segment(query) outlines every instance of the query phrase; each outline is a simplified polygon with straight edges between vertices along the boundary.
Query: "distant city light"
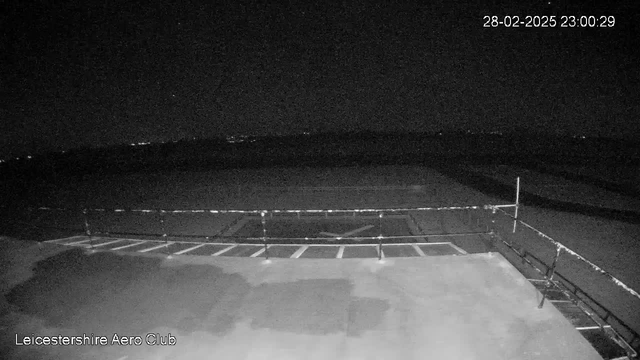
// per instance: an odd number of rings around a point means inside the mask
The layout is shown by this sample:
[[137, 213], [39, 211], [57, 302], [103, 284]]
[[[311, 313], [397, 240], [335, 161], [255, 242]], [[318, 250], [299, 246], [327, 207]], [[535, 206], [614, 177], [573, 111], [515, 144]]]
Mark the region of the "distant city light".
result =
[[136, 143], [131, 143], [130, 146], [142, 146], [151, 144], [151, 142], [140, 142]]
[[251, 142], [255, 142], [255, 139], [250, 139], [250, 137], [251, 136], [242, 134], [240, 135], [231, 135], [226, 137], [227, 142], [230, 143], [241, 143], [247, 141]]

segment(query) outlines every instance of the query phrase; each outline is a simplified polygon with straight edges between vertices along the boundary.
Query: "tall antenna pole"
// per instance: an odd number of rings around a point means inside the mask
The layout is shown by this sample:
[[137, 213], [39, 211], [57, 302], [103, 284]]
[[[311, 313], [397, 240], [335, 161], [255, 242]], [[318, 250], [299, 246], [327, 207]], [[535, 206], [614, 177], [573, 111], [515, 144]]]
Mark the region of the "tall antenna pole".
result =
[[515, 210], [513, 225], [513, 233], [515, 233], [518, 219], [519, 198], [520, 188], [520, 177], [517, 177], [516, 191]]

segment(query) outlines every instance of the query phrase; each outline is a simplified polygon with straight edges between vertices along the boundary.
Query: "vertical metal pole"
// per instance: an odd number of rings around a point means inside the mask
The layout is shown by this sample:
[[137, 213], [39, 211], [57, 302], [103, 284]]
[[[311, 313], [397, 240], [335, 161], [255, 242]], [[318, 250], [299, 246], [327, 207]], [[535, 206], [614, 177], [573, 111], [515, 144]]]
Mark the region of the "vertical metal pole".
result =
[[379, 242], [378, 247], [378, 260], [381, 260], [382, 254], [382, 220], [383, 214], [381, 211], [379, 214], [379, 234], [378, 238]]
[[165, 211], [163, 210], [159, 210], [160, 220], [160, 224], [161, 228], [162, 236], [165, 242], [165, 251], [168, 256], [170, 256], [169, 251], [169, 247], [166, 230], [165, 227], [165, 221], [164, 217]]
[[[561, 248], [558, 246], [556, 246], [556, 254], [552, 263], [551, 267], [547, 273], [547, 287], [548, 287], [551, 280], [552, 280], [555, 273], [555, 268], [559, 257], [561, 252]], [[546, 289], [542, 291], [542, 298], [538, 308], [542, 308], [544, 304], [546, 297]]]
[[89, 237], [90, 244], [92, 249], [93, 249], [93, 241], [91, 232], [88, 220], [88, 210], [85, 208], [84, 210], [83, 208], [84, 227], [85, 231], [85, 235]]
[[496, 224], [495, 218], [496, 220], [496, 214], [497, 208], [494, 207], [492, 210], [491, 225], [491, 233], [494, 234], [495, 234], [495, 228], [496, 230], [495, 222]]
[[266, 225], [265, 211], [261, 211], [261, 219], [263, 235], [262, 237], [263, 239], [265, 257], [268, 261], [269, 257], [268, 250], [267, 238]]
[[520, 188], [520, 177], [517, 177], [516, 195], [515, 206], [515, 211], [513, 225], [513, 233], [515, 233], [518, 219], [519, 198]]

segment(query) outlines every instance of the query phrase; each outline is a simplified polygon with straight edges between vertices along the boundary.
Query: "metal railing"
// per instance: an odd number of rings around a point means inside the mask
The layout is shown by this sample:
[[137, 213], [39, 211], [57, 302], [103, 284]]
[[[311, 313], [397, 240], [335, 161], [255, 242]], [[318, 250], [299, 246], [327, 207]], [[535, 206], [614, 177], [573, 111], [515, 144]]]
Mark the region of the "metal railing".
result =
[[[300, 240], [315, 241], [341, 240], [341, 237], [278, 237], [268, 236], [267, 221], [272, 215], [285, 214], [300, 216], [302, 214], [322, 214], [326, 216], [331, 214], [373, 214], [377, 219], [378, 236], [349, 236], [348, 240], [353, 241], [376, 240], [378, 247], [378, 259], [381, 260], [385, 240], [402, 239], [418, 239], [423, 238], [427, 235], [432, 236], [453, 236], [484, 234], [488, 232], [470, 232], [446, 234], [383, 235], [383, 220], [385, 214], [404, 213], [412, 213], [426, 211], [485, 210], [508, 207], [515, 205], [472, 205], [470, 206], [428, 207], [368, 208], [360, 209], [272, 209], [268, 210], [220, 209], [156, 209], [94, 208], [74, 209], [64, 208], [42, 207], [32, 210], [47, 211], [74, 212], [80, 211], [82, 214], [84, 234], [89, 238], [91, 243], [92, 237], [97, 234], [159, 236], [168, 244], [170, 237], [194, 237], [188, 235], [168, 233], [165, 224], [167, 214], [235, 214], [260, 216], [261, 232], [261, 237], [248, 237], [220, 236], [220, 232], [211, 235], [210, 237], [250, 241], [261, 241], [265, 247], [264, 254], [265, 258], [269, 260], [269, 253], [268, 248], [271, 243]], [[91, 213], [123, 213], [154, 214], [158, 215], [158, 223], [160, 227], [160, 233], [138, 233], [106, 232], [94, 231], [90, 223], [90, 217]], [[227, 224], [226, 229], [236, 225], [241, 218], [237, 218], [234, 222]]]
[[[171, 214], [230, 214], [259, 216], [261, 227], [261, 237], [242, 237], [242, 239], [261, 242], [264, 246], [264, 257], [269, 260], [269, 244], [279, 241], [291, 241], [300, 240], [317, 241], [336, 240], [329, 237], [295, 238], [274, 237], [269, 234], [266, 224], [273, 215], [316, 215], [321, 214], [327, 216], [331, 214], [370, 214], [377, 217], [378, 236], [351, 237], [352, 240], [368, 240], [377, 241], [378, 259], [381, 261], [384, 241], [396, 238], [423, 238], [426, 234], [396, 236], [392, 235], [383, 235], [382, 222], [386, 214], [407, 213], [410, 218], [416, 213], [422, 211], [442, 211], [469, 210], [491, 211], [490, 215], [484, 218], [484, 224], [480, 224], [480, 217], [475, 217], [478, 227], [482, 226], [486, 231], [477, 233], [429, 235], [434, 236], [488, 234], [492, 235], [509, 249], [515, 253], [549, 284], [557, 284], [557, 278], [575, 294], [582, 294], [585, 299], [602, 309], [601, 314], [604, 321], [614, 320], [617, 325], [613, 328], [622, 331], [624, 340], [634, 348], [640, 348], [640, 337], [637, 332], [617, 315], [595, 300], [593, 295], [588, 295], [567, 275], [558, 273], [558, 266], [562, 255], [566, 253], [606, 279], [634, 299], [640, 300], [640, 294], [613, 275], [560, 242], [545, 234], [521, 219], [519, 198], [520, 182], [518, 177], [516, 188], [515, 204], [492, 205], [377, 208], [347, 209], [207, 209], [154, 209], [96, 208], [75, 209], [44, 207], [31, 210], [52, 211], [80, 211], [83, 219], [82, 227], [85, 235], [91, 239], [97, 232], [91, 227], [90, 218], [91, 214], [110, 213], [157, 214], [160, 227], [160, 234], [138, 234], [161, 236], [168, 246], [168, 237], [195, 237], [191, 235], [172, 234], [167, 231], [165, 217]], [[543, 243], [551, 245], [549, 249], [541, 248], [530, 250], [519, 250], [517, 244], [510, 240], [516, 235], [518, 230], [528, 232], [537, 238], [544, 239]], [[501, 231], [497, 225], [498, 216], [504, 216], [508, 223]], [[547, 295], [544, 290], [538, 308], [544, 307]], [[548, 251], [552, 257], [550, 261], [544, 262], [542, 254]], [[514, 216], [507, 212], [505, 208], [514, 208]], [[236, 219], [226, 227], [235, 226], [240, 219]], [[220, 238], [220, 232], [210, 236]], [[230, 239], [241, 239], [233, 236], [225, 236]], [[361, 187], [344, 187], [348, 189], [356, 189]], [[471, 218], [468, 213], [469, 218], [467, 222], [471, 224]]]
[[[601, 277], [606, 279], [607, 283], [612, 284], [624, 294], [628, 295], [629, 301], [639, 305], [640, 294], [608, 271], [521, 219], [518, 211], [520, 204], [517, 196], [515, 211], [513, 215], [507, 212], [501, 207], [492, 207], [491, 232], [496, 240], [513, 252], [545, 281], [547, 289], [553, 285], [560, 289], [564, 289], [575, 296], [602, 320], [597, 322], [602, 327], [602, 323], [611, 325], [618, 336], [622, 334], [622, 339], [636, 352], [631, 355], [636, 356], [640, 345], [640, 335], [626, 322], [617, 315], [600, 301], [596, 301], [595, 296], [580, 288], [569, 274], [560, 274], [559, 267], [564, 271], [578, 273], [580, 277], [588, 276], [587, 271], [576, 264], [582, 264], [600, 277], [596, 278], [590, 277], [590, 282], [602, 283]], [[547, 290], [542, 290], [542, 297], [538, 306], [542, 308], [547, 298]], [[564, 254], [575, 260], [562, 260]], [[539, 243], [534, 239], [543, 239]], [[503, 225], [498, 226], [496, 220]]]

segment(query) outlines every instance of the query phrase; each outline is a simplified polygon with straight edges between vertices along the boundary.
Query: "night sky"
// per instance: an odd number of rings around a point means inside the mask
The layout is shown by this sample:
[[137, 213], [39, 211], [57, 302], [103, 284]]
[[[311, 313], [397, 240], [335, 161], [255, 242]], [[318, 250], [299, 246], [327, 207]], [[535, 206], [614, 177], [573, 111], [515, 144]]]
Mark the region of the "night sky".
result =
[[[148, 141], [162, 141], [233, 134], [281, 134], [309, 131], [430, 131], [468, 129], [480, 131], [532, 131], [617, 137], [640, 138], [640, 102], [639, 13], [636, 1], [595, 3], [587, 1], [519, 1], [471, 1], [471, 5], [456, 1], [421, 1], [419, 5], [368, 5], [383, 2], [343, 1], [294, 2], [290, 1], [187, 1], [64, 0], [11, 2], [1, 10], [2, 46], [0, 121], [0, 156], [19, 152]], [[615, 15], [614, 28], [484, 28], [483, 15], [554, 15]]]

